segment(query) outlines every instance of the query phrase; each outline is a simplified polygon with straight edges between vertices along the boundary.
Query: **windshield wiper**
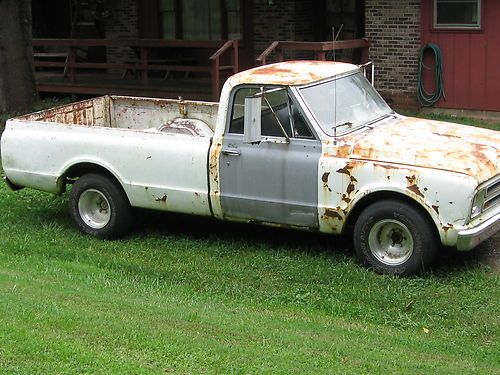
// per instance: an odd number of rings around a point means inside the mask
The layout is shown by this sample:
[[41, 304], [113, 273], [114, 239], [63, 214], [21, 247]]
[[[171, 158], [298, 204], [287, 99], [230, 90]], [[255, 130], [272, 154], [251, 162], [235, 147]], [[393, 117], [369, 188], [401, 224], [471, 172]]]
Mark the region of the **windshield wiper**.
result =
[[348, 121], [338, 125], [332, 124], [331, 124], [326, 127], [332, 127], [330, 128], [335, 129], [346, 126], [351, 129], [354, 124], [353, 122]]
[[376, 124], [375, 123], [380, 121], [390, 116], [393, 116], [394, 114], [394, 112], [390, 112], [392, 113], [385, 114], [379, 117], [364, 124], [362, 125], [371, 129], [374, 128], [370, 125]]

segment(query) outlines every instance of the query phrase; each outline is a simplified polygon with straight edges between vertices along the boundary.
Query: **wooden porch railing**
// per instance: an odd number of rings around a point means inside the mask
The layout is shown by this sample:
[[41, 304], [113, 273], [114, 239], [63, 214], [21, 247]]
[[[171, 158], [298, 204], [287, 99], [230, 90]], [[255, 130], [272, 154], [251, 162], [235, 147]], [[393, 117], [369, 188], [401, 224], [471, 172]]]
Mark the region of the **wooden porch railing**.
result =
[[[116, 70], [140, 72], [141, 86], [147, 87], [149, 78], [148, 72], [153, 71], [197, 73], [205, 73], [211, 76], [212, 99], [216, 100], [220, 93], [221, 72], [229, 70], [236, 73], [239, 69], [238, 50], [238, 44], [237, 40], [221, 41], [188, 41], [153, 39], [33, 39], [33, 46], [40, 47], [58, 48], [59, 52], [63, 49], [68, 57], [59, 61], [49, 61], [37, 58], [37, 53], [35, 53], [34, 67], [44, 67], [63, 68], [68, 77], [70, 83], [77, 83], [79, 72], [90, 69], [97, 70]], [[138, 62], [101, 62], [77, 61], [77, 50], [88, 47], [104, 47], [108, 48], [119, 47], [128, 47], [132, 50], [137, 51]], [[182, 49], [215, 51], [204, 64], [187, 64], [181, 61], [176, 63], [175, 57], [164, 59], [151, 58], [151, 49]], [[39, 57], [52, 55], [50, 53], [38, 53]], [[224, 66], [224, 62], [229, 59], [229, 63]], [[61, 55], [61, 52], [53, 55]]]
[[365, 63], [368, 62], [368, 54], [370, 43], [367, 39], [356, 39], [352, 40], [335, 41], [315, 42], [287, 41], [274, 41], [256, 60], [262, 65], [266, 65], [269, 55], [274, 52], [276, 55], [276, 60], [281, 63], [284, 59], [284, 51], [310, 51], [314, 53], [314, 59], [319, 60], [326, 60], [328, 52], [350, 49], [361, 49], [361, 63]]

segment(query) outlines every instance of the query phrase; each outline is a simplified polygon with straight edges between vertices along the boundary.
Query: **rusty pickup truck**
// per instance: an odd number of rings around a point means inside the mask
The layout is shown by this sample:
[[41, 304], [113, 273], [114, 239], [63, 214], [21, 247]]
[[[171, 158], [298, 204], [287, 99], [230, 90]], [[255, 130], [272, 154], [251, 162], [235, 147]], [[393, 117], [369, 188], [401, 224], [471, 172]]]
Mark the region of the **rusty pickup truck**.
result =
[[102, 238], [118, 237], [130, 231], [134, 207], [209, 216], [225, 220], [248, 222], [335, 234], [347, 233], [353, 236], [355, 250], [361, 261], [378, 272], [405, 275], [417, 273], [429, 266], [442, 245], [469, 250], [498, 231], [500, 226], [500, 132], [453, 124], [405, 117], [393, 112], [368, 81], [358, 66], [337, 62], [297, 61], [263, 66], [239, 73], [228, 79], [223, 88], [220, 103], [113, 96], [104, 96], [8, 120], [1, 142], [2, 162], [6, 180], [11, 188], [28, 187], [58, 194], [71, 185], [69, 208], [72, 219], [81, 231]]

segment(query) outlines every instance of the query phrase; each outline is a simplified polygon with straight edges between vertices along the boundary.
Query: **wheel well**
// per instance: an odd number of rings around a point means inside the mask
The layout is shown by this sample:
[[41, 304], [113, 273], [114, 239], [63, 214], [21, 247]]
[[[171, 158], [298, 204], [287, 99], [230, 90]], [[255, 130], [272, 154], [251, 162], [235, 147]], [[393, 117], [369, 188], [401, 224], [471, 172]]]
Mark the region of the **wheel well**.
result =
[[122, 185], [118, 179], [107, 169], [99, 165], [91, 163], [80, 163], [72, 166], [66, 171], [60, 180], [63, 182], [63, 186], [66, 186], [66, 184], [72, 184], [78, 178], [88, 173], [96, 173], [105, 176], [115, 183], [125, 193]]
[[381, 191], [369, 194], [362, 198], [353, 208], [349, 213], [347, 219], [344, 229], [344, 231], [352, 231], [357, 220], [361, 213], [371, 204], [381, 200], [392, 199], [402, 201], [410, 205], [421, 212], [429, 221], [432, 225], [436, 234], [439, 239], [439, 233], [436, 227], [433, 219], [429, 212], [420, 204], [413, 199], [403, 194], [395, 192], [387, 191]]

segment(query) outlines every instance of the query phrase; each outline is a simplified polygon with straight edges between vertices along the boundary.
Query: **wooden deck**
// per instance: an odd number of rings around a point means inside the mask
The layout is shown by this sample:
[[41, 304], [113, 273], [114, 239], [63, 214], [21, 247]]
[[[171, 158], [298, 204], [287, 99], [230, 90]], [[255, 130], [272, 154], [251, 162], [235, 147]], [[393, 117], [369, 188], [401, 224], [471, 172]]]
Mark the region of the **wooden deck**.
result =
[[153, 78], [149, 77], [146, 84], [143, 83], [140, 76], [128, 74], [122, 79], [122, 73], [113, 73], [101, 72], [83, 73], [79, 74], [75, 82], [71, 82], [70, 78], [60, 73], [38, 72], [36, 76], [37, 90], [41, 92], [98, 95], [117, 95], [140, 96], [163, 98], [177, 98], [180, 96], [185, 99], [189, 99], [209, 101], [213, 99], [212, 94], [212, 87], [210, 79], [199, 77], [193, 78], [185, 77]]
[[[98, 95], [107, 94], [175, 98], [181, 96], [187, 99], [210, 100], [218, 100], [222, 84], [228, 76], [239, 71], [238, 40], [220, 41], [187, 41], [152, 39], [33, 39], [33, 44], [36, 50], [34, 54], [34, 62], [38, 92], [48, 92]], [[89, 48], [104, 48], [106, 52], [110, 48], [124, 48], [130, 50], [134, 56], [132, 60], [118, 61], [92, 61], [86, 56], [82, 57], [77, 54]], [[186, 56], [187, 51], [192, 56]]]

